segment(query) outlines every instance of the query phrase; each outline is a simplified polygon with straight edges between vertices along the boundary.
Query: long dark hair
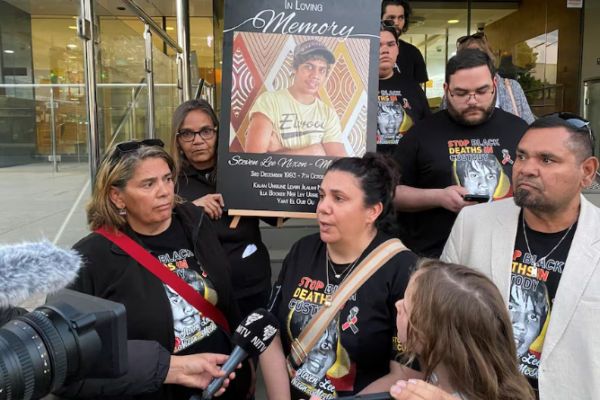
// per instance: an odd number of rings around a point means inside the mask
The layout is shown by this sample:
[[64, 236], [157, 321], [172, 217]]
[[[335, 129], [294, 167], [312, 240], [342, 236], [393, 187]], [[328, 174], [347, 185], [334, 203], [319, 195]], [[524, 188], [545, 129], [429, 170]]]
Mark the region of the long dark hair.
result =
[[[193, 99], [180, 104], [173, 113], [171, 135], [171, 155], [179, 170], [185, 174], [185, 172], [190, 165], [185, 154], [178, 145], [177, 134], [181, 128], [188, 114], [192, 111], [198, 110], [208, 115], [217, 131], [216, 133], [217, 137], [215, 147], [215, 162], [218, 162], [219, 133], [218, 131], [219, 123], [216, 113], [208, 102], [204, 100], [199, 100]], [[216, 173], [217, 169], [215, 167], [209, 178], [212, 185], [215, 186], [217, 175]]]
[[326, 172], [335, 171], [347, 172], [352, 175], [357, 179], [364, 194], [364, 203], [367, 208], [382, 202], [383, 207], [382, 211], [375, 222], [375, 227], [379, 230], [391, 236], [396, 236], [398, 229], [397, 225], [395, 208], [393, 202], [396, 187], [399, 183], [400, 179], [399, 167], [390, 156], [378, 153], [368, 152], [362, 158], [352, 157], [340, 158], [332, 163]]

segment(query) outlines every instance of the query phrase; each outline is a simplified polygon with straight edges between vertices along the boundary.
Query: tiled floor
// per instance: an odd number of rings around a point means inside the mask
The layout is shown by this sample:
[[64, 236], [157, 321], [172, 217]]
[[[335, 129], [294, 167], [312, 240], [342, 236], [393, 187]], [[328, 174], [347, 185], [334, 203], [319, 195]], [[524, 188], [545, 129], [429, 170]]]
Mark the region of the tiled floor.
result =
[[[89, 179], [88, 164], [61, 164], [58, 172], [53, 172], [51, 164], [47, 163], [34, 164], [0, 169], [0, 244], [10, 244], [25, 241], [37, 241], [45, 238], [62, 247], [69, 247], [88, 233], [86, 226], [85, 205], [90, 196], [91, 192], [87, 183]], [[44, 296], [34, 296], [21, 305], [28, 309], [33, 309], [44, 302]], [[77, 202], [81, 193], [81, 200]]]
[[[73, 164], [61, 165], [59, 173], [53, 172], [50, 164], [41, 163], [25, 166], [0, 169], [0, 243], [13, 243], [21, 241], [32, 241], [46, 238], [52, 241], [58, 240], [56, 244], [60, 246], [70, 246], [87, 233], [85, 218], [85, 205], [90, 196], [91, 192], [87, 183], [89, 179], [88, 164]], [[57, 237], [61, 226], [67, 222], [61, 236]], [[84, 192], [79, 203], [75, 204], [82, 190]], [[72, 209], [72, 217], [66, 221]]]

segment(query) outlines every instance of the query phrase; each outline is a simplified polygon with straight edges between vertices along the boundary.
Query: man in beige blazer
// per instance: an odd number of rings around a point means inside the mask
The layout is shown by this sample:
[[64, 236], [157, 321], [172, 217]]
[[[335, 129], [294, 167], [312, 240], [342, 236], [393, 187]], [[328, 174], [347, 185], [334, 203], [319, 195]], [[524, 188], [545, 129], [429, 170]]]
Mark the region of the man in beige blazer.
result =
[[592, 156], [593, 137], [585, 122], [576, 116], [562, 114], [540, 119], [533, 123], [518, 145], [513, 168], [514, 198], [465, 208], [459, 214], [441, 257], [444, 261], [466, 265], [486, 273], [499, 288], [507, 304], [511, 316], [520, 370], [528, 379], [542, 400], [600, 399], [600, 340], [596, 336], [600, 328], [600, 210], [581, 195], [582, 189], [590, 185], [598, 167], [598, 160]]

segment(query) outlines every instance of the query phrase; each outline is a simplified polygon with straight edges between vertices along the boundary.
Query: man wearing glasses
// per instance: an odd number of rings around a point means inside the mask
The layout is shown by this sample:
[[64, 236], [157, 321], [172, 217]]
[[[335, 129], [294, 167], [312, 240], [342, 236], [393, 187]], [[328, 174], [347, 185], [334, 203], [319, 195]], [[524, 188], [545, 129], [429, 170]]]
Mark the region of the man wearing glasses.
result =
[[317, 96], [320, 87], [325, 84], [330, 68], [335, 62], [335, 56], [319, 40], [309, 40], [295, 47], [293, 65], [293, 86], [273, 92], [265, 92], [257, 98], [250, 111], [250, 124], [244, 150], [249, 153], [272, 153], [283, 154], [346, 157], [347, 153], [343, 143], [340, 120], [335, 110], [324, 103]]
[[403, 230], [401, 238], [408, 247], [422, 255], [436, 258], [440, 256], [458, 213], [462, 208], [482, 202], [489, 202], [512, 196], [511, 178], [517, 144], [527, 129], [527, 123], [515, 116], [495, 107], [497, 84], [494, 65], [487, 54], [478, 50], [466, 49], [450, 59], [447, 65], [444, 88], [449, 107], [418, 123], [404, 135], [401, 146], [396, 147], [394, 156], [402, 171], [401, 185], [397, 187], [395, 203]]
[[543, 117], [533, 123], [517, 146], [513, 168], [514, 198], [475, 207], [467, 207], [460, 212], [442, 254], [442, 260], [471, 267], [488, 275], [499, 288], [509, 308], [518, 355], [519, 369], [527, 378], [541, 400], [584, 399], [598, 398], [600, 388], [600, 347], [594, 333], [600, 329], [600, 211], [580, 193], [594, 181], [599, 162], [593, 155], [593, 136], [587, 122], [574, 114], [562, 113]]

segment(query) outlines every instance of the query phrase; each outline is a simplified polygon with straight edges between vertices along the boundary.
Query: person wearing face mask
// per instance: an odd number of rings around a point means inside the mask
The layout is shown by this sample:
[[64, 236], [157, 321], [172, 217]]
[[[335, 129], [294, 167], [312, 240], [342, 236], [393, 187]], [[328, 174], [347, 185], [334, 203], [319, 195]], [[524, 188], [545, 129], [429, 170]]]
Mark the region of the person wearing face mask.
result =
[[490, 202], [512, 196], [512, 167], [515, 162], [517, 144], [529, 126], [525, 121], [496, 107], [497, 83], [494, 66], [487, 54], [475, 49], [465, 49], [450, 59], [447, 65], [444, 88], [449, 107], [425, 119], [408, 131], [395, 151], [394, 156], [402, 171], [401, 183], [397, 189], [395, 204], [404, 229], [399, 238], [412, 250], [421, 255], [436, 258], [441, 254], [458, 212], [464, 207], [476, 204], [472, 199], [482, 202]]
[[[236, 228], [230, 228], [233, 217], [228, 215], [224, 197], [216, 192], [217, 170], [216, 171], [219, 137], [219, 122], [213, 108], [205, 100], [189, 100], [178, 106], [173, 115], [171, 147], [171, 154], [180, 172], [176, 187], [176, 193], [183, 198], [204, 209], [212, 221], [221, 244], [231, 266], [234, 292], [241, 314], [246, 316], [256, 309], [266, 307], [269, 298], [271, 286], [271, 270], [269, 253], [262, 240], [258, 217], [241, 217]], [[275, 219], [265, 219], [268, 224], [276, 225]]]
[[308, 398], [317, 392], [324, 399], [387, 391], [402, 373], [401, 365], [395, 360], [401, 348], [396, 336], [394, 303], [403, 297], [411, 268], [417, 263], [414, 253], [404, 251], [395, 255], [384, 264], [358, 288], [310, 347], [305, 349], [306, 358], [298, 363], [293, 359], [291, 346], [314, 321], [315, 313], [322, 307], [330, 307], [330, 298], [368, 255], [377, 247], [395, 235], [395, 218], [392, 200], [398, 177], [397, 167], [388, 155], [368, 153], [362, 158], [344, 158], [336, 160], [328, 169], [321, 184], [317, 215], [320, 233], [302, 238], [292, 247], [283, 264], [281, 272], [273, 289], [269, 310], [277, 316], [281, 327], [278, 336], [261, 356], [260, 360], [269, 398], [283, 400]]
[[[421, 84], [425, 83], [429, 80], [426, 65], [422, 54], [415, 46], [401, 39], [398, 42], [399, 53], [395, 62], [395, 69], [408, 80]], [[406, 0], [383, 0], [381, 7], [381, 19], [383, 24], [394, 29], [399, 37], [408, 31], [412, 12], [409, 2]]]
[[[158, 139], [120, 143], [108, 151], [99, 169], [87, 210], [89, 227], [93, 232], [73, 246], [83, 256], [85, 263], [71, 289], [123, 304], [127, 310], [127, 339], [154, 341], [175, 356], [190, 355], [208, 352], [229, 355], [233, 349], [228, 327], [235, 329], [241, 320], [231, 281], [231, 271], [212, 224], [203, 209], [190, 203], [182, 203], [173, 190], [178, 168]], [[175, 383], [171, 385], [158, 385], [146, 388], [148, 393], [127, 397], [142, 400], [189, 399], [194, 392]], [[247, 361], [224, 395], [224, 399], [245, 400], [251, 389], [250, 381], [251, 371]], [[110, 399], [112, 391], [103, 391], [101, 397]], [[179, 290], [184, 284], [194, 295]], [[154, 372], [148, 367], [147, 375]]]
[[414, 124], [431, 115], [428, 103], [424, 92], [416, 82], [395, 71], [394, 64], [398, 56], [398, 37], [395, 30], [382, 24], [380, 28], [380, 53], [379, 76], [377, 129], [377, 152], [393, 153], [401, 138]]

